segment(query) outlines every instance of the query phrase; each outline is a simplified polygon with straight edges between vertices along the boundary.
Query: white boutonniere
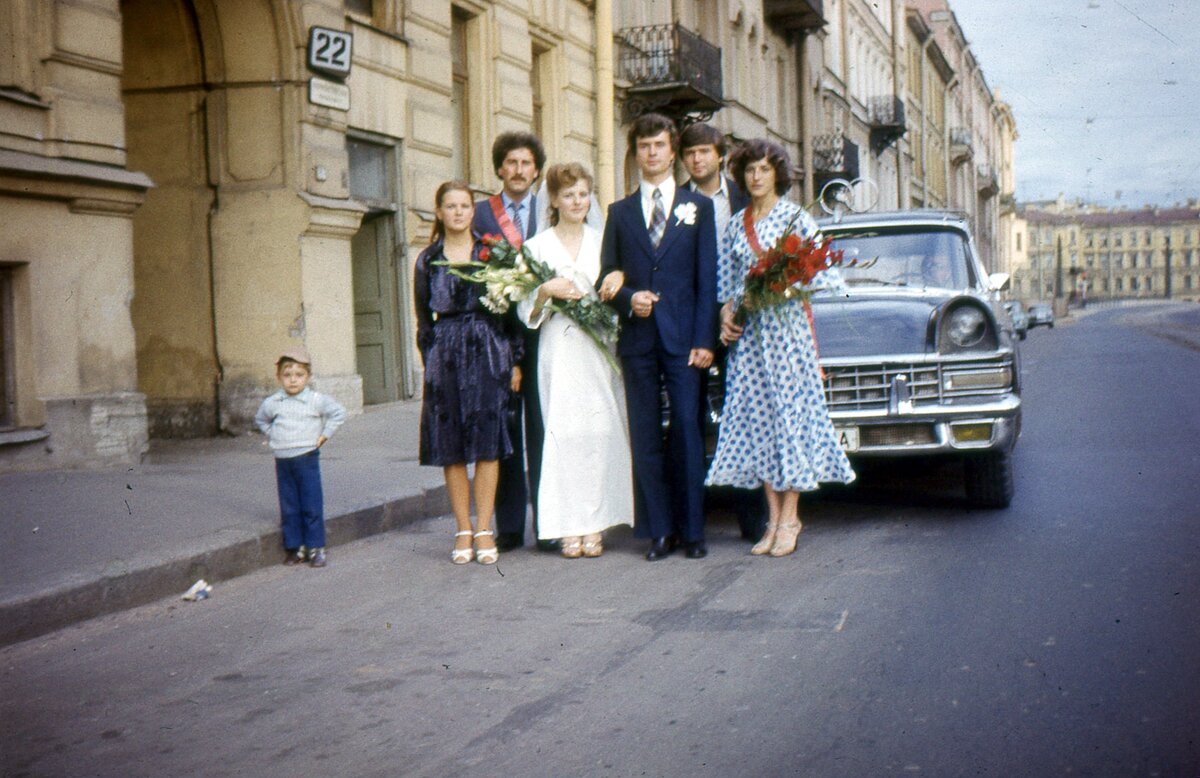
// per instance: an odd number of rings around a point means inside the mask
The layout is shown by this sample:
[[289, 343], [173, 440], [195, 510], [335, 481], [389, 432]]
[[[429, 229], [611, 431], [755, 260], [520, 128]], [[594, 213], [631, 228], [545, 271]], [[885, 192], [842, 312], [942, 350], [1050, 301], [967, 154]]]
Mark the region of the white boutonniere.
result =
[[693, 203], [684, 203], [677, 206], [674, 211], [674, 215], [676, 219], [676, 225], [683, 224], [694, 226], [697, 212], [697, 206]]

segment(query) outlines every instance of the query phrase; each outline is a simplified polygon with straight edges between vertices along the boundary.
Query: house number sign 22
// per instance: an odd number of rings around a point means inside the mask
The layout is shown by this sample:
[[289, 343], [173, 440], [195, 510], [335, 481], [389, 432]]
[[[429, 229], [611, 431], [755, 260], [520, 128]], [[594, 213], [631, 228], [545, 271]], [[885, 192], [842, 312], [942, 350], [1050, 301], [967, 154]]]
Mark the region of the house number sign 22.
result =
[[308, 44], [308, 69], [340, 78], [349, 75], [351, 68], [352, 34], [343, 31], [315, 26], [310, 29]]

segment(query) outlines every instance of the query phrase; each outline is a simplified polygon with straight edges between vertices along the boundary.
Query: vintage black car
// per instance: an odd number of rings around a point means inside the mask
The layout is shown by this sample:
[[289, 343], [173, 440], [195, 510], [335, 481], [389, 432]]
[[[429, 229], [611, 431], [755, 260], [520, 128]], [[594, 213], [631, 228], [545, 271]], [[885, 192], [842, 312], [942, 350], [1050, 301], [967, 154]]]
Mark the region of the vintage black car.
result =
[[[844, 448], [853, 460], [929, 455], [963, 460], [966, 497], [977, 507], [1006, 507], [1014, 494], [1012, 455], [1021, 425], [1020, 364], [1011, 322], [997, 295], [1007, 280], [1002, 274], [989, 278], [976, 254], [966, 216], [956, 212], [913, 210], [878, 214], [858, 214], [821, 222], [822, 230], [845, 255], [846, 264], [857, 259], [858, 265], [841, 269], [848, 294], [818, 293], [811, 298], [815, 332], [825, 380], [825, 399]], [[710, 382], [710, 421], [720, 422], [720, 381]]]

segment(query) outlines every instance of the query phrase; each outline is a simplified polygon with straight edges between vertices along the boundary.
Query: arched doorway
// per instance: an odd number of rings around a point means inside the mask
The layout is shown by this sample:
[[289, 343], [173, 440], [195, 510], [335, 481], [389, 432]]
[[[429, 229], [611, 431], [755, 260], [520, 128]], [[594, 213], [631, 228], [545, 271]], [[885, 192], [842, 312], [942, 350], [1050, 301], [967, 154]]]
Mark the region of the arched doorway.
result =
[[191, 437], [211, 434], [224, 427], [246, 427], [264, 390], [272, 385], [271, 353], [304, 336], [305, 312], [297, 237], [308, 210], [297, 196], [295, 96], [302, 89], [288, 6], [277, 0], [121, 0], [124, 64], [122, 76], [128, 167], [148, 174], [155, 184], [134, 219], [134, 298], [131, 309], [137, 340], [139, 389], [145, 394], [152, 437]]
[[213, 322], [213, 292], [209, 220], [217, 195], [209, 180], [207, 111], [210, 88], [205, 79], [204, 51], [194, 7], [184, 0], [122, 0], [124, 68], [122, 77], [128, 168], [147, 173], [155, 184], [134, 219], [134, 297], [131, 310], [136, 335], [139, 389], [146, 395], [151, 437], [192, 437], [213, 434], [217, 428], [216, 386], [218, 370]]

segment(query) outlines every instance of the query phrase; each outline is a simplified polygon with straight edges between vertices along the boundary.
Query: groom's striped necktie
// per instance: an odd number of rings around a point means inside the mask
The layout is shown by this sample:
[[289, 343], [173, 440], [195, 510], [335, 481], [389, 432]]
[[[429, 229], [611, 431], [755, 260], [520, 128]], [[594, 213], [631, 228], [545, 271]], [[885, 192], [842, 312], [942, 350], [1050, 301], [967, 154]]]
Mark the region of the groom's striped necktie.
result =
[[661, 189], [655, 188], [652, 195], [653, 201], [653, 208], [650, 221], [649, 230], [649, 235], [652, 245], [657, 249], [664, 235], [666, 226], [666, 216]]

